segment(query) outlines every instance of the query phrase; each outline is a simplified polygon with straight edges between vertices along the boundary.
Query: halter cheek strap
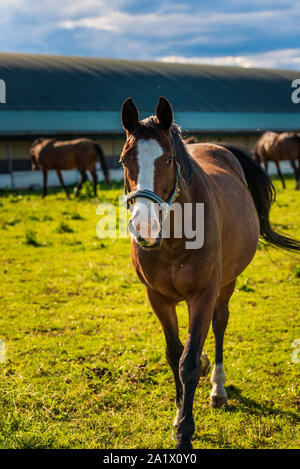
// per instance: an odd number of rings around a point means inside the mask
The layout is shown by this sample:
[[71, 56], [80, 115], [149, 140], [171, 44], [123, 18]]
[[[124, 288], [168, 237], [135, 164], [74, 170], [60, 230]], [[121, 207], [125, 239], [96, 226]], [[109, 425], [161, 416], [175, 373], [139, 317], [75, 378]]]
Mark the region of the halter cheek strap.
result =
[[154, 192], [146, 189], [142, 190], [135, 190], [128, 193], [126, 185], [125, 186], [125, 192], [124, 203], [127, 209], [134, 203], [136, 198], [141, 197], [146, 198], [154, 202], [159, 204], [159, 206], [163, 211], [163, 212], [167, 211], [178, 196], [180, 192], [179, 183], [179, 179], [181, 175], [180, 172], [180, 164], [175, 160], [176, 167], [175, 172], [176, 170], [175, 177], [175, 185], [173, 190], [170, 196], [168, 201], [166, 202], [159, 196]]

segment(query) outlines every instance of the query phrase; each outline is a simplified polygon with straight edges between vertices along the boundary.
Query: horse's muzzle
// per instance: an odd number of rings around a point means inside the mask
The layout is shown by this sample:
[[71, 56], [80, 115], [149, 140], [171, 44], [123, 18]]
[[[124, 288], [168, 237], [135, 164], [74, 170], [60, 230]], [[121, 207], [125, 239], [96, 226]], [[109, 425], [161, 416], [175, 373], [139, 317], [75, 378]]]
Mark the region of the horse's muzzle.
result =
[[162, 235], [162, 229], [160, 229], [160, 231], [157, 237], [153, 240], [149, 241], [142, 237], [139, 232], [135, 229], [133, 225], [132, 220], [129, 220], [129, 230], [133, 236], [135, 240], [142, 248], [149, 249], [157, 248], [161, 246], [163, 240]]

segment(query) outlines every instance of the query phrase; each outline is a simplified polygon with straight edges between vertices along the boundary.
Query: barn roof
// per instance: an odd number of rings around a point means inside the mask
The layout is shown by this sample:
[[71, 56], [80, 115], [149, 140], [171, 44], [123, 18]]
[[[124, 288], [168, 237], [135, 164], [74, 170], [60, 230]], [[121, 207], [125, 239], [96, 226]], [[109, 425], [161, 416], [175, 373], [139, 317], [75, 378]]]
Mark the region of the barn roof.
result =
[[[158, 99], [160, 95], [166, 96], [172, 103], [177, 120], [184, 128], [192, 130], [226, 129], [231, 130], [254, 130], [258, 128], [293, 128], [300, 127], [300, 106], [293, 103], [291, 99], [292, 90], [291, 83], [299, 74], [295, 71], [245, 68], [221, 66], [179, 64], [126, 60], [0, 53], [0, 78], [6, 82], [6, 104], [0, 104], [0, 117], [6, 110], [6, 123], [0, 122], [0, 132], [37, 132], [63, 132], [67, 130], [80, 131], [121, 132], [120, 109], [122, 101], [131, 95], [140, 110], [142, 116], [153, 113]], [[23, 125], [19, 119], [23, 115]]]

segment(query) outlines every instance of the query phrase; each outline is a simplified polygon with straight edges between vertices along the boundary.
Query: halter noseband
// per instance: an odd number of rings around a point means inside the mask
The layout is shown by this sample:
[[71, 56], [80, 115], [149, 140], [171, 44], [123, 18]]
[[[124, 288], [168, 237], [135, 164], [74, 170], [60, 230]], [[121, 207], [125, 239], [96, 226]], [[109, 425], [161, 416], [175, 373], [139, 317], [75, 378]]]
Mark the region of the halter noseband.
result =
[[173, 190], [170, 196], [168, 201], [166, 202], [159, 196], [154, 192], [147, 189], [135, 190], [128, 193], [125, 180], [124, 181], [124, 189], [125, 193], [124, 200], [124, 204], [128, 210], [134, 202], [136, 198], [145, 198], [159, 204], [159, 208], [163, 211], [162, 212], [163, 221], [167, 217], [170, 208], [172, 204], [178, 196], [180, 192], [179, 183], [179, 179], [183, 179], [181, 173], [181, 168], [180, 164], [176, 159], [176, 155], [174, 143], [172, 138], [173, 154], [173, 160], [175, 164], [175, 185]]

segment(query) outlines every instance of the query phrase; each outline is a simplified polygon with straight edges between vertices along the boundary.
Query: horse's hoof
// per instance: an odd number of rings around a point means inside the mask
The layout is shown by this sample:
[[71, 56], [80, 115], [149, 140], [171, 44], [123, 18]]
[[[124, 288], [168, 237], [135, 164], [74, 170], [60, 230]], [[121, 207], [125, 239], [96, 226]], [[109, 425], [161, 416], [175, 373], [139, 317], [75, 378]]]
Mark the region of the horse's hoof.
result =
[[210, 398], [210, 407], [213, 408], [219, 408], [223, 407], [227, 405], [227, 398], [224, 396], [213, 396], [211, 397]]
[[200, 376], [203, 377], [207, 376], [210, 370], [210, 362], [206, 354], [202, 353], [201, 358], [201, 371]]

